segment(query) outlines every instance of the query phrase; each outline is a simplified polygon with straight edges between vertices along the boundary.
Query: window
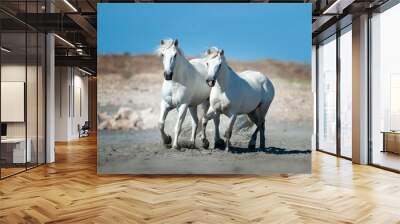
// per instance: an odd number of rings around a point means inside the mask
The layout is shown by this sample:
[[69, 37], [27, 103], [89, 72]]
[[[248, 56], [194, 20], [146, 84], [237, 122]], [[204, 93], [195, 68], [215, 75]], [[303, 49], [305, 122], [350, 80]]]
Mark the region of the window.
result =
[[391, 74], [390, 85], [390, 123], [390, 130], [396, 131], [400, 131], [400, 80], [400, 73], [398, 74]]
[[340, 42], [340, 107], [340, 147], [340, 154], [345, 157], [352, 158], [352, 34], [351, 25], [341, 31]]
[[371, 107], [370, 115], [371, 123], [371, 135], [372, 145], [371, 158], [373, 164], [393, 169], [400, 170], [400, 99], [400, 65], [399, 61], [400, 43], [400, 33], [398, 27], [398, 23], [400, 20], [400, 3], [381, 13], [374, 14], [371, 20], [371, 61], [372, 70], [371, 73], [371, 97], [370, 101]]
[[336, 153], [336, 36], [334, 35], [319, 45], [318, 52], [318, 116], [319, 120], [318, 125], [318, 149], [332, 153]]

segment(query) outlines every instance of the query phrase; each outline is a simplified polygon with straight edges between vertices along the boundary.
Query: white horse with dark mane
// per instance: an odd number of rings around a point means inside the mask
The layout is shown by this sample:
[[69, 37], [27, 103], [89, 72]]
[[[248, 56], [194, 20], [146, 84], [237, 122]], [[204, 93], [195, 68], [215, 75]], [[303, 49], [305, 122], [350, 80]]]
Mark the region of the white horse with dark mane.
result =
[[245, 71], [239, 74], [233, 71], [228, 65], [224, 56], [224, 51], [214, 47], [208, 50], [204, 59], [208, 72], [208, 76], [206, 81], [209, 86], [213, 87], [210, 94], [210, 106], [207, 113], [203, 118], [203, 125], [204, 127], [209, 119], [220, 116], [220, 114], [225, 114], [229, 119], [229, 125], [225, 133], [226, 141], [226, 151], [229, 149], [233, 126], [238, 114], [247, 114], [250, 119], [257, 127], [253, 134], [249, 143], [249, 148], [255, 148], [257, 136], [257, 133], [260, 132], [260, 147], [265, 148], [265, 117], [274, 98], [275, 92], [272, 82], [264, 75], [259, 72], [253, 71]]
[[[192, 119], [192, 124], [191, 143], [190, 148], [195, 148], [195, 143], [196, 133], [199, 121], [197, 111], [197, 107], [199, 104], [205, 114], [209, 107], [209, 101], [208, 101], [211, 89], [206, 83], [207, 73], [207, 69], [201, 58], [188, 61], [181, 50], [178, 46], [178, 40], [166, 39], [168, 40], [161, 40], [157, 53], [161, 56], [164, 69], [164, 80], [162, 88], [161, 112], [159, 122], [159, 126], [163, 143], [167, 145], [171, 143], [172, 140], [170, 136], [165, 133], [164, 128], [165, 120], [168, 112], [177, 107], [178, 117], [175, 128], [175, 133], [172, 146], [179, 149], [178, 138], [181, 131], [181, 127], [188, 109]], [[220, 139], [218, 130], [219, 122], [219, 118], [214, 118], [215, 130], [215, 140]], [[203, 129], [202, 143], [204, 148], [208, 148], [209, 143], [205, 136], [205, 129]]]

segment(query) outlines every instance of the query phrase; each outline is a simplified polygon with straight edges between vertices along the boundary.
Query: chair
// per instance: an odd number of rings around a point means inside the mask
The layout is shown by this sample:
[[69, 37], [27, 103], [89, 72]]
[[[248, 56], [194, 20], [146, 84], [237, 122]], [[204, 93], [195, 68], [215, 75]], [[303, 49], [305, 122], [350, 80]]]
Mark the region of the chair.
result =
[[78, 126], [79, 138], [83, 137], [87, 137], [89, 134], [90, 125], [89, 121], [85, 121], [85, 123], [80, 127], [79, 123]]

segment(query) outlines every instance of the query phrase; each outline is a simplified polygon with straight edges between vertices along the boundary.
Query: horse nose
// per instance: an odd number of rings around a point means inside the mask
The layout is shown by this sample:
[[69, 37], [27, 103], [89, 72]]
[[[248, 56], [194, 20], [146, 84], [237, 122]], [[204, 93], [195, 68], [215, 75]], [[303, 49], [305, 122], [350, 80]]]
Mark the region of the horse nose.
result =
[[173, 72], [170, 72], [164, 71], [164, 74], [165, 80], [172, 80], [172, 78]]
[[211, 79], [207, 79], [206, 81], [209, 87], [213, 87], [215, 84], [215, 80]]

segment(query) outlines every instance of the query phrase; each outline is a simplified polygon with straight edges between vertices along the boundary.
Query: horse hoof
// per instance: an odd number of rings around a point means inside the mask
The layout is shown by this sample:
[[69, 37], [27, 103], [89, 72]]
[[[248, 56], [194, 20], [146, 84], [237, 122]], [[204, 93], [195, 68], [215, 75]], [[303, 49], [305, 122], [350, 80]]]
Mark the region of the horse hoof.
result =
[[227, 141], [226, 140], [225, 145], [226, 143], [225, 152], [229, 152], [229, 150], [231, 146], [229, 141]]
[[215, 141], [214, 145], [214, 149], [224, 149], [226, 146], [225, 142], [221, 139], [217, 139], [219, 140]]
[[208, 149], [209, 145], [209, 141], [206, 139], [202, 139], [202, 146], [204, 149]]
[[177, 150], [181, 150], [180, 149], [179, 145], [173, 145], [172, 148]]
[[196, 147], [195, 143], [190, 143], [188, 146], [189, 149], [196, 149]]
[[248, 147], [250, 150], [254, 150], [256, 146], [254, 145], [256, 144], [249, 144]]
[[171, 136], [167, 135], [167, 138], [163, 140], [163, 144], [166, 145], [170, 145], [172, 143], [172, 139]]

